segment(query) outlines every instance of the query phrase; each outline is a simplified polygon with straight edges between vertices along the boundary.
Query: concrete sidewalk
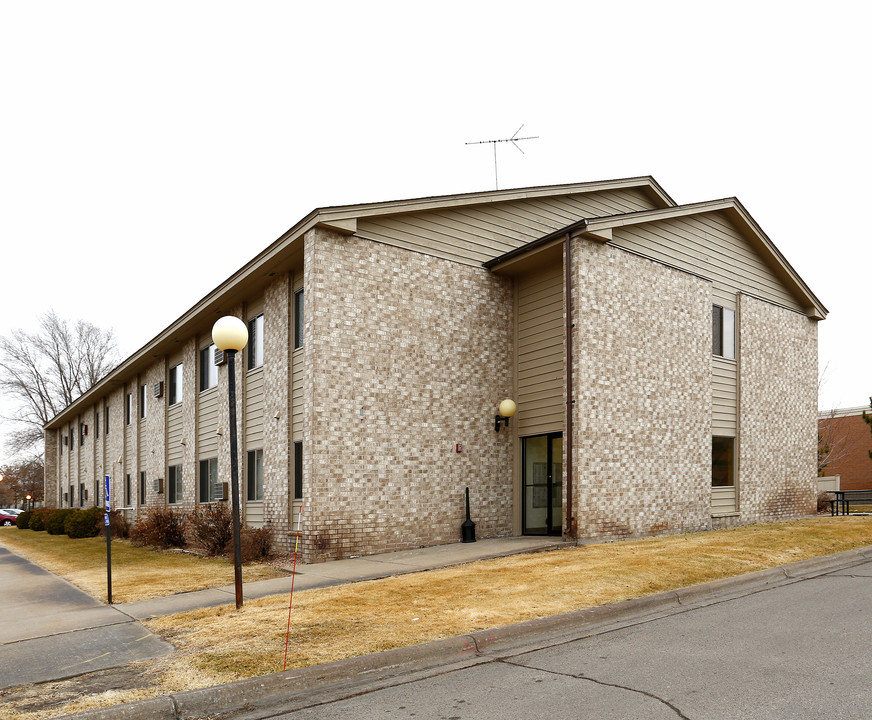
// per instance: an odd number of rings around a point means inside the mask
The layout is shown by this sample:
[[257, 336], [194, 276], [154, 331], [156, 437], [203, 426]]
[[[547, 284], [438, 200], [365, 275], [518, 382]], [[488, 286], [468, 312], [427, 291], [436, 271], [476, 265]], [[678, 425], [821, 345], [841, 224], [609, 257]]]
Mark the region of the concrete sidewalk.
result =
[[[313, 564], [297, 564], [294, 591], [298, 591], [365, 580], [375, 579], [451, 566], [484, 559], [551, 550], [567, 546], [560, 538], [524, 536], [478, 540], [473, 543], [458, 543]], [[182, 593], [167, 597], [117, 604], [112, 606], [133, 619], [140, 620], [235, 602], [235, 585], [229, 584], [223, 587]], [[243, 599], [248, 600], [290, 592], [292, 580], [289, 576], [243, 584]], [[292, 567], [283, 568], [291, 573]]]
[[75, 676], [88, 672], [121, 666], [133, 662], [156, 658], [173, 652], [173, 647], [118, 609], [101, 603], [61, 578], [0, 547], [0, 580], [3, 590], [0, 597], [0, 689]]

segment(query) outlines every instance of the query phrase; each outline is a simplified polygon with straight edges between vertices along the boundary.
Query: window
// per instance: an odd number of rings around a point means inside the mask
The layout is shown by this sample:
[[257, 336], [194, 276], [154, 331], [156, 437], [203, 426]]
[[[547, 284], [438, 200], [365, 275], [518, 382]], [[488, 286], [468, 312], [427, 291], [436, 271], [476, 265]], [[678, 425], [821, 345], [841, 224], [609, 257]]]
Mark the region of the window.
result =
[[63, 456], [63, 449], [64, 445], [66, 442], [66, 437], [64, 436], [59, 436], [58, 439], [59, 454]]
[[105, 409], [104, 428], [106, 436], [110, 433], [110, 409], [108, 404]]
[[169, 466], [168, 479], [168, 504], [176, 504], [182, 502], [182, 465]]
[[99, 439], [100, 435], [100, 415], [99, 411], [95, 411], [95, 424], [94, 422], [95, 429], [95, 439]]
[[734, 468], [734, 438], [730, 437], [712, 437], [712, 487], [726, 487], [735, 485]]
[[79, 506], [84, 508], [86, 497], [86, 491], [84, 483], [80, 483], [79, 488]]
[[69, 507], [73, 507], [75, 503], [74, 485], [70, 483], [68, 495]]
[[298, 290], [294, 296], [294, 349], [298, 349], [303, 347], [304, 333], [304, 315], [303, 290]]
[[264, 316], [261, 314], [250, 320], [248, 324], [249, 337], [248, 346], [248, 368], [251, 369], [259, 367], [263, 365], [264, 342], [263, 334], [264, 324]]
[[713, 354], [722, 357], [730, 359], [735, 359], [735, 311], [714, 304], [712, 317], [713, 337]]
[[217, 347], [213, 344], [200, 350], [200, 392], [216, 386], [218, 381], [218, 368], [214, 363], [214, 354]]
[[218, 479], [217, 466], [217, 458], [204, 459], [199, 462], [199, 501], [204, 503], [215, 501], [220, 493], [217, 490]]
[[146, 505], [146, 471], [140, 472], [139, 493], [139, 505]]
[[140, 419], [145, 419], [147, 415], [147, 391], [148, 387], [145, 383], [140, 387], [139, 402], [139, 415]]
[[263, 499], [263, 449], [248, 451], [247, 480], [247, 501], [259, 501]]
[[124, 503], [125, 507], [130, 507], [132, 504], [132, 483], [130, 474], [126, 474], [125, 480], [124, 493]]
[[87, 431], [87, 426], [83, 423], [79, 423], [79, 442], [80, 446], [84, 445], [85, 441], [85, 435]]
[[168, 401], [170, 406], [180, 403], [182, 401], [183, 381], [183, 364], [181, 363], [169, 369], [169, 386]]
[[303, 497], [303, 446], [302, 442], [294, 442], [294, 499], [300, 499]]
[[125, 420], [127, 425], [131, 425], [133, 414], [133, 394], [128, 392], [126, 399], [126, 403]]

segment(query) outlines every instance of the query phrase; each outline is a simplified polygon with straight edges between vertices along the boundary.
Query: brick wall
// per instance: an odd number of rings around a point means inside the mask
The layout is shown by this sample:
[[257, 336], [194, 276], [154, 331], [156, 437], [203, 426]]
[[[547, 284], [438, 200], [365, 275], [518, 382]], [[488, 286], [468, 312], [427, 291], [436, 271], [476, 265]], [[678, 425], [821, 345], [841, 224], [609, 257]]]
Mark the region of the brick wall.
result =
[[[479, 269], [319, 229], [306, 237], [305, 261], [306, 368], [312, 384], [306, 392], [304, 557], [309, 561], [458, 541], [464, 514], [464, 488], [470, 486], [472, 513], [480, 537], [512, 534], [512, 441], [509, 433], [494, 433], [493, 418], [498, 400], [509, 395], [512, 387], [512, 282]], [[455, 443], [463, 443], [463, 453], [455, 453]]]
[[[841, 475], [840, 488], [844, 490], [859, 489], [863, 490], [872, 488], [872, 458], [868, 455], [872, 448], [872, 434], [869, 426], [859, 413], [854, 415], [823, 418], [819, 420], [819, 432], [826, 440], [831, 449], [830, 455], [833, 459], [829, 462], [824, 471], [826, 475]], [[866, 407], [867, 415], [870, 410]]]
[[785, 519], [814, 513], [816, 493], [817, 401], [817, 324], [803, 315], [743, 294], [739, 298], [739, 339], [740, 351], [739, 374], [739, 503], [742, 521], [747, 523]]
[[710, 528], [711, 439], [711, 288], [708, 282], [697, 277], [596, 242], [582, 240], [573, 246], [574, 392], [574, 500], [579, 539], [617, 538]]

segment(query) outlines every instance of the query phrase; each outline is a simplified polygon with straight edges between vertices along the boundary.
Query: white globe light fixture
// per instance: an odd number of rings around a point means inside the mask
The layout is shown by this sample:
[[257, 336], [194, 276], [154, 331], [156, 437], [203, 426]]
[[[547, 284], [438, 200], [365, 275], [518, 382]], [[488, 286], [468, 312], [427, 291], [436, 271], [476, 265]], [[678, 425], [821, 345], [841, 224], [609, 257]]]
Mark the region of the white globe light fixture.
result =
[[248, 330], [245, 323], [235, 316], [226, 316], [219, 319], [214, 325], [212, 331], [212, 338], [217, 348], [225, 352], [242, 350], [248, 342]]
[[242, 582], [239, 491], [235, 375], [235, 354], [244, 348], [248, 341], [248, 329], [243, 321], [233, 315], [220, 318], [213, 326], [212, 337], [215, 346], [227, 355], [228, 377], [230, 444], [232, 524], [234, 550], [234, 564], [236, 603], [237, 610], [243, 606]]
[[506, 398], [499, 405], [497, 414], [495, 417], [495, 431], [499, 432], [502, 422], [508, 429], [509, 423], [509, 419], [515, 415], [517, 411], [517, 405], [513, 400]]

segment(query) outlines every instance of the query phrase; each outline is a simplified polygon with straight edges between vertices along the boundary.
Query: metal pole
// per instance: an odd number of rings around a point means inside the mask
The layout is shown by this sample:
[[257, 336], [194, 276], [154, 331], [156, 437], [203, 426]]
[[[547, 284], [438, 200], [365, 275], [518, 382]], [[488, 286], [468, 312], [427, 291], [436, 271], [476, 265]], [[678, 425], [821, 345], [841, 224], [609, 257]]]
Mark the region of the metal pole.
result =
[[228, 366], [229, 410], [230, 434], [231, 488], [232, 510], [232, 526], [234, 549], [234, 565], [236, 608], [240, 609], [243, 604], [241, 554], [240, 516], [237, 437], [236, 398], [235, 367], [235, 360], [236, 350], [227, 350]]
[[112, 604], [112, 584], [111, 561], [111, 519], [110, 515], [111, 511], [110, 494], [110, 475], [105, 476], [105, 500], [104, 527], [106, 535], [107, 549], [107, 588], [108, 604]]

